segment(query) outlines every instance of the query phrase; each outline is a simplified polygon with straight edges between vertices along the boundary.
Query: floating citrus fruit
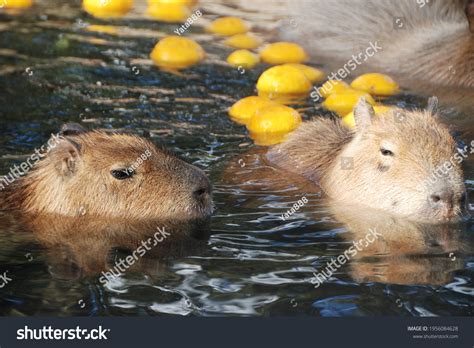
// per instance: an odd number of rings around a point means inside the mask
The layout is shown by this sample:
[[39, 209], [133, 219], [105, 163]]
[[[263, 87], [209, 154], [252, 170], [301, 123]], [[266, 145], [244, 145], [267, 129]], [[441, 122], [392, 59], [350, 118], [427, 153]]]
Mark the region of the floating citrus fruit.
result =
[[349, 90], [344, 90], [339, 93], [334, 93], [328, 96], [322, 105], [329, 110], [335, 112], [341, 116], [345, 115], [351, 111], [361, 97], [365, 97], [368, 103], [375, 106], [375, 101], [369, 94], [362, 91], [347, 89]]
[[247, 50], [241, 49], [243, 50], [239, 50], [235, 51], [228, 56], [227, 61], [230, 65], [237, 67], [241, 67], [250, 69], [257, 65], [260, 61], [259, 57], [255, 54]]
[[266, 133], [287, 133], [293, 131], [302, 121], [300, 114], [295, 110], [287, 106], [275, 104], [260, 108], [250, 120], [247, 126], [248, 130], [253, 134]]
[[264, 71], [258, 80], [257, 85], [258, 95], [286, 103], [304, 98], [308, 95], [312, 85], [304, 73], [300, 69], [290, 65], [280, 65], [268, 69]]
[[205, 52], [199, 44], [192, 40], [184, 37], [174, 36], [168, 36], [159, 41], [151, 53], [151, 58], [157, 66], [164, 68], [175, 69], [182, 69], [187, 68], [199, 63], [205, 56]]
[[234, 48], [243, 49], [254, 49], [261, 45], [261, 40], [253, 35], [249, 34], [237, 34], [225, 40], [224, 43], [229, 46]]
[[315, 83], [317, 83], [323, 80], [325, 76], [324, 72], [316, 68], [302, 64], [292, 63], [290, 64], [286, 64], [295, 67], [299, 69], [303, 72], [310, 82]]
[[[355, 127], [355, 123], [354, 114], [352, 110], [351, 112], [346, 115], [342, 118], [342, 123], [346, 126], [351, 129]], [[375, 114], [378, 115], [386, 112], [393, 108], [383, 105], [375, 105], [374, 108]]]
[[250, 137], [254, 142], [256, 145], [263, 146], [269, 146], [273, 145], [278, 144], [284, 141], [289, 133], [249, 133]]
[[197, 0], [148, 0], [148, 3], [151, 4], [181, 4], [191, 7], [195, 6], [197, 4]]
[[323, 84], [319, 89], [319, 91], [322, 97], [326, 98], [330, 95], [334, 93], [339, 93], [344, 91], [345, 90], [350, 89], [350, 87], [346, 82], [335, 80], [329, 80]]
[[373, 95], [384, 96], [390, 96], [395, 95], [399, 93], [399, 87], [395, 81], [389, 76], [383, 74], [377, 73], [369, 73], [360, 76], [353, 80], [351, 84], [352, 88], [366, 92]]
[[34, 2], [33, 0], [0, 0], [0, 9], [3, 7], [7, 9], [22, 9], [27, 8], [32, 6]]
[[225, 36], [229, 36], [246, 33], [249, 29], [248, 25], [244, 21], [239, 18], [233, 17], [223, 17], [215, 20], [207, 27], [207, 31], [216, 34]]
[[229, 110], [229, 114], [231, 118], [235, 121], [239, 123], [244, 124], [248, 123], [251, 118], [261, 109], [268, 106], [274, 105], [276, 103], [268, 99], [257, 96], [252, 96], [241, 99], [234, 104]]
[[163, 22], [174, 23], [181, 23], [191, 16], [191, 8], [187, 5], [183, 3], [179, 2], [158, 2], [154, 1], [154, 2], [149, 3], [147, 10], [147, 14], [151, 17], [158, 20]]
[[85, 11], [96, 17], [102, 18], [115, 17], [120, 17], [126, 15], [131, 9], [133, 5], [133, 0], [83, 0], [83, 7]]
[[302, 47], [296, 44], [287, 42], [278, 42], [266, 45], [260, 53], [261, 60], [267, 63], [274, 65], [288, 63], [299, 63], [303, 62], [309, 58], [306, 53]]

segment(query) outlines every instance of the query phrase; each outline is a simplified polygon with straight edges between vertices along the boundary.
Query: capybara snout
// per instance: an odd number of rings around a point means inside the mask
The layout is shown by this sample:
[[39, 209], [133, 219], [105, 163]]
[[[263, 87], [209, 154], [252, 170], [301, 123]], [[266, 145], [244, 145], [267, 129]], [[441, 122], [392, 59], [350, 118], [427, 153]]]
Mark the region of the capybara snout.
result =
[[[171, 183], [172, 181], [177, 189], [176, 196], [182, 195], [188, 203], [182, 205], [182, 209], [187, 212], [191, 216], [209, 216], [212, 212], [212, 187], [209, 180], [203, 171], [196, 167], [187, 163], [181, 161], [174, 164], [175, 166], [172, 171], [173, 177], [169, 179]], [[173, 197], [172, 192], [170, 197]]]
[[69, 216], [102, 216], [141, 219], [155, 218], [166, 219], [199, 219], [208, 217], [212, 212], [211, 185], [204, 172], [196, 167], [183, 161], [175, 155], [143, 138], [131, 135], [83, 130], [79, 125], [66, 125], [62, 130], [62, 135], [55, 145], [27, 176], [23, 177], [9, 189], [9, 201], [11, 206], [35, 213], [54, 213]]
[[432, 186], [429, 193], [428, 202], [428, 210], [433, 211], [435, 216], [438, 216], [442, 219], [450, 220], [454, 217], [459, 213], [464, 189], [461, 185], [457, 185], [457, 189], [453, 189], [451, 184], [448, 182], [442, 182]]

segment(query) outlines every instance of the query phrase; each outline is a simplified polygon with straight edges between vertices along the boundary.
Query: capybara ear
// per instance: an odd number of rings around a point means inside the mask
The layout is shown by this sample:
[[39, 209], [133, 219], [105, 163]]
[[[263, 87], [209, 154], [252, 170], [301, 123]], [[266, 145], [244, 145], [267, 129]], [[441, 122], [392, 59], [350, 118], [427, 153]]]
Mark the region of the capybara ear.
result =
[[438, 110], [438, 106], [439, 102], [437, 97], [435, 96], [433, 96], [428, 99], [427, 107], [426, 109], [430, 114], [435, 115], [436, 115]]
[[53, 164], [59, 175], [64, 176], [72, 176], [76, 171], [78, 163], [81, 157], [81, 146], [77, 143], [70, 139], [66, 137], [60, 137], [55, 146], [48, 151], [48, 156]]
[[354, 118], [357, 131], [360, 131], [370, 126], [370, 125], [375, 114], [373, 107], [368, 103], [364, 97], [361, 97], [357, 103], [354, 109]]
[[67, 123], [63, 125], [62, 126], [60, 130], [60, 134], [64, 136], [73, 135], [75, 135], [87, 132], [87, 130], [79, 124], [77, 123]]

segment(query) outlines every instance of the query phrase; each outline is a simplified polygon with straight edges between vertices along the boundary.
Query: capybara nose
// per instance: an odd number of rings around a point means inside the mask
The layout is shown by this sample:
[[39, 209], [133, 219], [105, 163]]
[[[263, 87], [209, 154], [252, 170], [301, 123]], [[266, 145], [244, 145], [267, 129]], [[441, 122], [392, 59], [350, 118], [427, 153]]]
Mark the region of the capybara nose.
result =
[[201, 178], [195, 187], [193, 193], [194, 198], [201, 200], [208, 196], [210, 196], [211, 192], [211, 186], [209, 180], [206, 178]]
[[206, 187], [202, 187], [193, 192], [194, 197], [198, 199], [200, 199], [204, 196], [209, 193]]
[[452, 204], [453, 193], [449, 190], [442, 190], [431, 194], [430, 199], [432, 203], [439, 204]]
[[448, 189], [444, 189], [435, 192], [431, 194], [429, 198], [432, 208], [436, 210], [445, 219], [449, 219], [453, 217], [454, 213], [454, 195], [452, 191]]

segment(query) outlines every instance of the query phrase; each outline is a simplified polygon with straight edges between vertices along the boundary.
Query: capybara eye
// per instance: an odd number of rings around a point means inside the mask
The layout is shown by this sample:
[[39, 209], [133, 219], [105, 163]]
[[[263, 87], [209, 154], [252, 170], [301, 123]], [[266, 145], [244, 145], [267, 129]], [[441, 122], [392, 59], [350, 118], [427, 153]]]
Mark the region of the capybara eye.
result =
[[394, 156], [394, 153], [392, 151], [382, 148], [380, 150], [382, 155], [385, 156]]
[[133, 171], [129, 169], [116, 169], [118, 170], [113, 170], [112, 169], [111, 174], [115, 179], [120, 180], [124, 180], [130, 178], [135, 174], [134, 171]]

